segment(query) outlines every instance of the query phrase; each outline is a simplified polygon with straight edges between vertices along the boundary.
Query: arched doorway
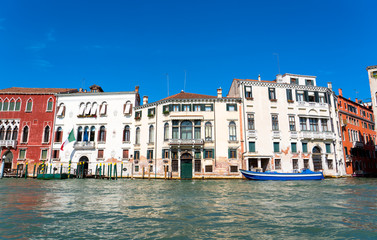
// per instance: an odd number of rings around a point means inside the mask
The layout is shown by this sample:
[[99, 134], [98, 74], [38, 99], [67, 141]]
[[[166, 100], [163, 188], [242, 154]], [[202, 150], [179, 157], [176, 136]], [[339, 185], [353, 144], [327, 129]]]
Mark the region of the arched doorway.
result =
[[[83, 170], [84, 168], [84, 173], [82, 175], [84, 179], [88, 174], [88, 166], [89, 160], [86, 156], [82, 156], [79, 160], [79, 161], [82, 165], [82, 161], [84, 163], [84, 167]], [[80, 166], [82, 166], [81, 164]]]
[[4, 162], [4, 173], [10, 173], [12, 169], [13, 155], [11, 151], [7, 151], [2, 157], [2, 158]]
[[312, 155], [314, 170], [314, 171], [318, 171], [323, 169], [322, 167], [321, 150], [319, 147], [315, 146], [312, 151], [313, 154]]
[[186, 152], [181, 155], [181, 179], [191, 179], [192, 177], [192, 156], [191, 154]]

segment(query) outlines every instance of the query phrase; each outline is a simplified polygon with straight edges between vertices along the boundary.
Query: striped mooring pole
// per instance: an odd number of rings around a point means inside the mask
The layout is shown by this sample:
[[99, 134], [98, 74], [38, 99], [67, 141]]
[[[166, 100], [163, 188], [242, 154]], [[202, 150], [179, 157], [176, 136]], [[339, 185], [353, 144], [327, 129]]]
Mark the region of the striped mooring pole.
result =
[[102, 169], [100, 168], [102, 168], [102, 164], [100, 162], [99, 167], [99, 177], [101, 180], [101, 173]]
[[71, 166], [71, 159], [69, 160], [68, 169], [68, 180], [70, 178]]
[[114, 163], [114, 175], [116, 181], [117, 179], [117, 170], [116, 163]]

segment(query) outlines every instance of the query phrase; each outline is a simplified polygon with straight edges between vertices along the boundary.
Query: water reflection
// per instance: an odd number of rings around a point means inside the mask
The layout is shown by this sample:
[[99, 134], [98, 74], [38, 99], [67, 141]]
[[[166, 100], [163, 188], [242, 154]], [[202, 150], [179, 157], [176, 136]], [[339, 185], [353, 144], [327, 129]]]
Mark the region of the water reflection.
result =
[[81, 180], [47, 181], [16, 179], [3, 179], [0, 183], [0, 238], [93, 238], [97, 239], [128, 238], [142, 239], [155, 238], [286, 238], [290, 239], [307, 238], [327, 239], [332, 238], [375, 238], [377, 217], [376, 210], [377, 185], [373, 179], [333, 179], [315, 182], [275, 182], [229, 181], [182, 181], [144, 180], [122, 180], [114, 181], [87, 179]]

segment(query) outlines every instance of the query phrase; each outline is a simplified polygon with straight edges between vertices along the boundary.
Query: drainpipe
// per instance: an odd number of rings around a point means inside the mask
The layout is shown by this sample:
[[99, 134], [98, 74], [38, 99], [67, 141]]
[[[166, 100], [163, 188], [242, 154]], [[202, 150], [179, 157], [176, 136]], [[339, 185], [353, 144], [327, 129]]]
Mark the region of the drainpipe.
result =
[[[241, 98], [243, 110], [243, 114], [242, 113], [240, 113], [240, 121], [242, 121], [242, 117], [245, 119], [246, 110], [244, 98], [245, 94], [245, 89], [242, 84], [241, 86], [243, 87], [241, 89], [242, 93], [243, 93]], [[246, 141], [244, 141], [245, 146], [243, 147], [245, 148], [240, 150], [243, 151], [242, 155], [241, 165], [242, 169], [247, 170], [249, 170], [243, 167], [245, 167], [244, 162], [244, 155], [247, 151]], [[246, 130], [246, 123], [245, 121], [244, 133], [245, 138], [245, 140], [247, 135]], [[245, 116], [241, 116], [243, 115], [244, 115]], [[241, 143], [242, 145], [242, 142]]]
[[[53, 106], [54, 111], [54, 115], [53, 122], [52, 133], [51, 135], [52, 137], [50, 141], [51, 142], [50, 145], [50, 163], [52, 166], [52, 160], [53, 146], [55, 135], [55, 124], [56, 114], [57, 98], [55, 94], [54, 97], [55, 95], [54, 108]], [[50, 172], [51, 174], [51, 171]]]
[[156, 125], [155, 132], [155, 150], [154, 152], [155, 158], [154, 162], [155, 166], [154, 170], [155, 174], [155, 178], [156, 180], [157, 167], [156, 169], [157, 165], [157, 142], [158, 136], [157, 138], [158, 129], [157, 131], [158, 123], [158, 119], [157, 115], [159, 111], [157, 110], [157, 106], [156, 104], [155, 111], [155, 120], [156, 124], [154, 125]]
[[217, 131], [216, 124], [216, 100], [213, 101], [214, 121], [214, 146], [215, 150], [214, 148], [214, 154], [215, 166], [216, 168], [216, 162], [217, 164], [216, 157], [217, 146], [216, 141], [217, 143], [216, 138], [216, 129]]

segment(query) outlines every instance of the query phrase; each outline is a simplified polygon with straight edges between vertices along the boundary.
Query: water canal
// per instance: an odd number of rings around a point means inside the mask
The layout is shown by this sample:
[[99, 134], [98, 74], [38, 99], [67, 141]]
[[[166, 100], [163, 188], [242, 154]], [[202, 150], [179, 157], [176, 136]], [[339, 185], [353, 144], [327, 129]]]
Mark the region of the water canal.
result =
[[1, 179], [0, 184], [0, 239], [161, 239], [215, 239], [219, 238], [234, 239], [377, 239], [377, 179], [327, 179], [323, 181], [281, 182], [260, 182], [241, 180], [226, 181], [220, 180], [199, 181], [125, 180], [111, 181], [107, 180], [81, 179], [46, 181], [27, 179]]

